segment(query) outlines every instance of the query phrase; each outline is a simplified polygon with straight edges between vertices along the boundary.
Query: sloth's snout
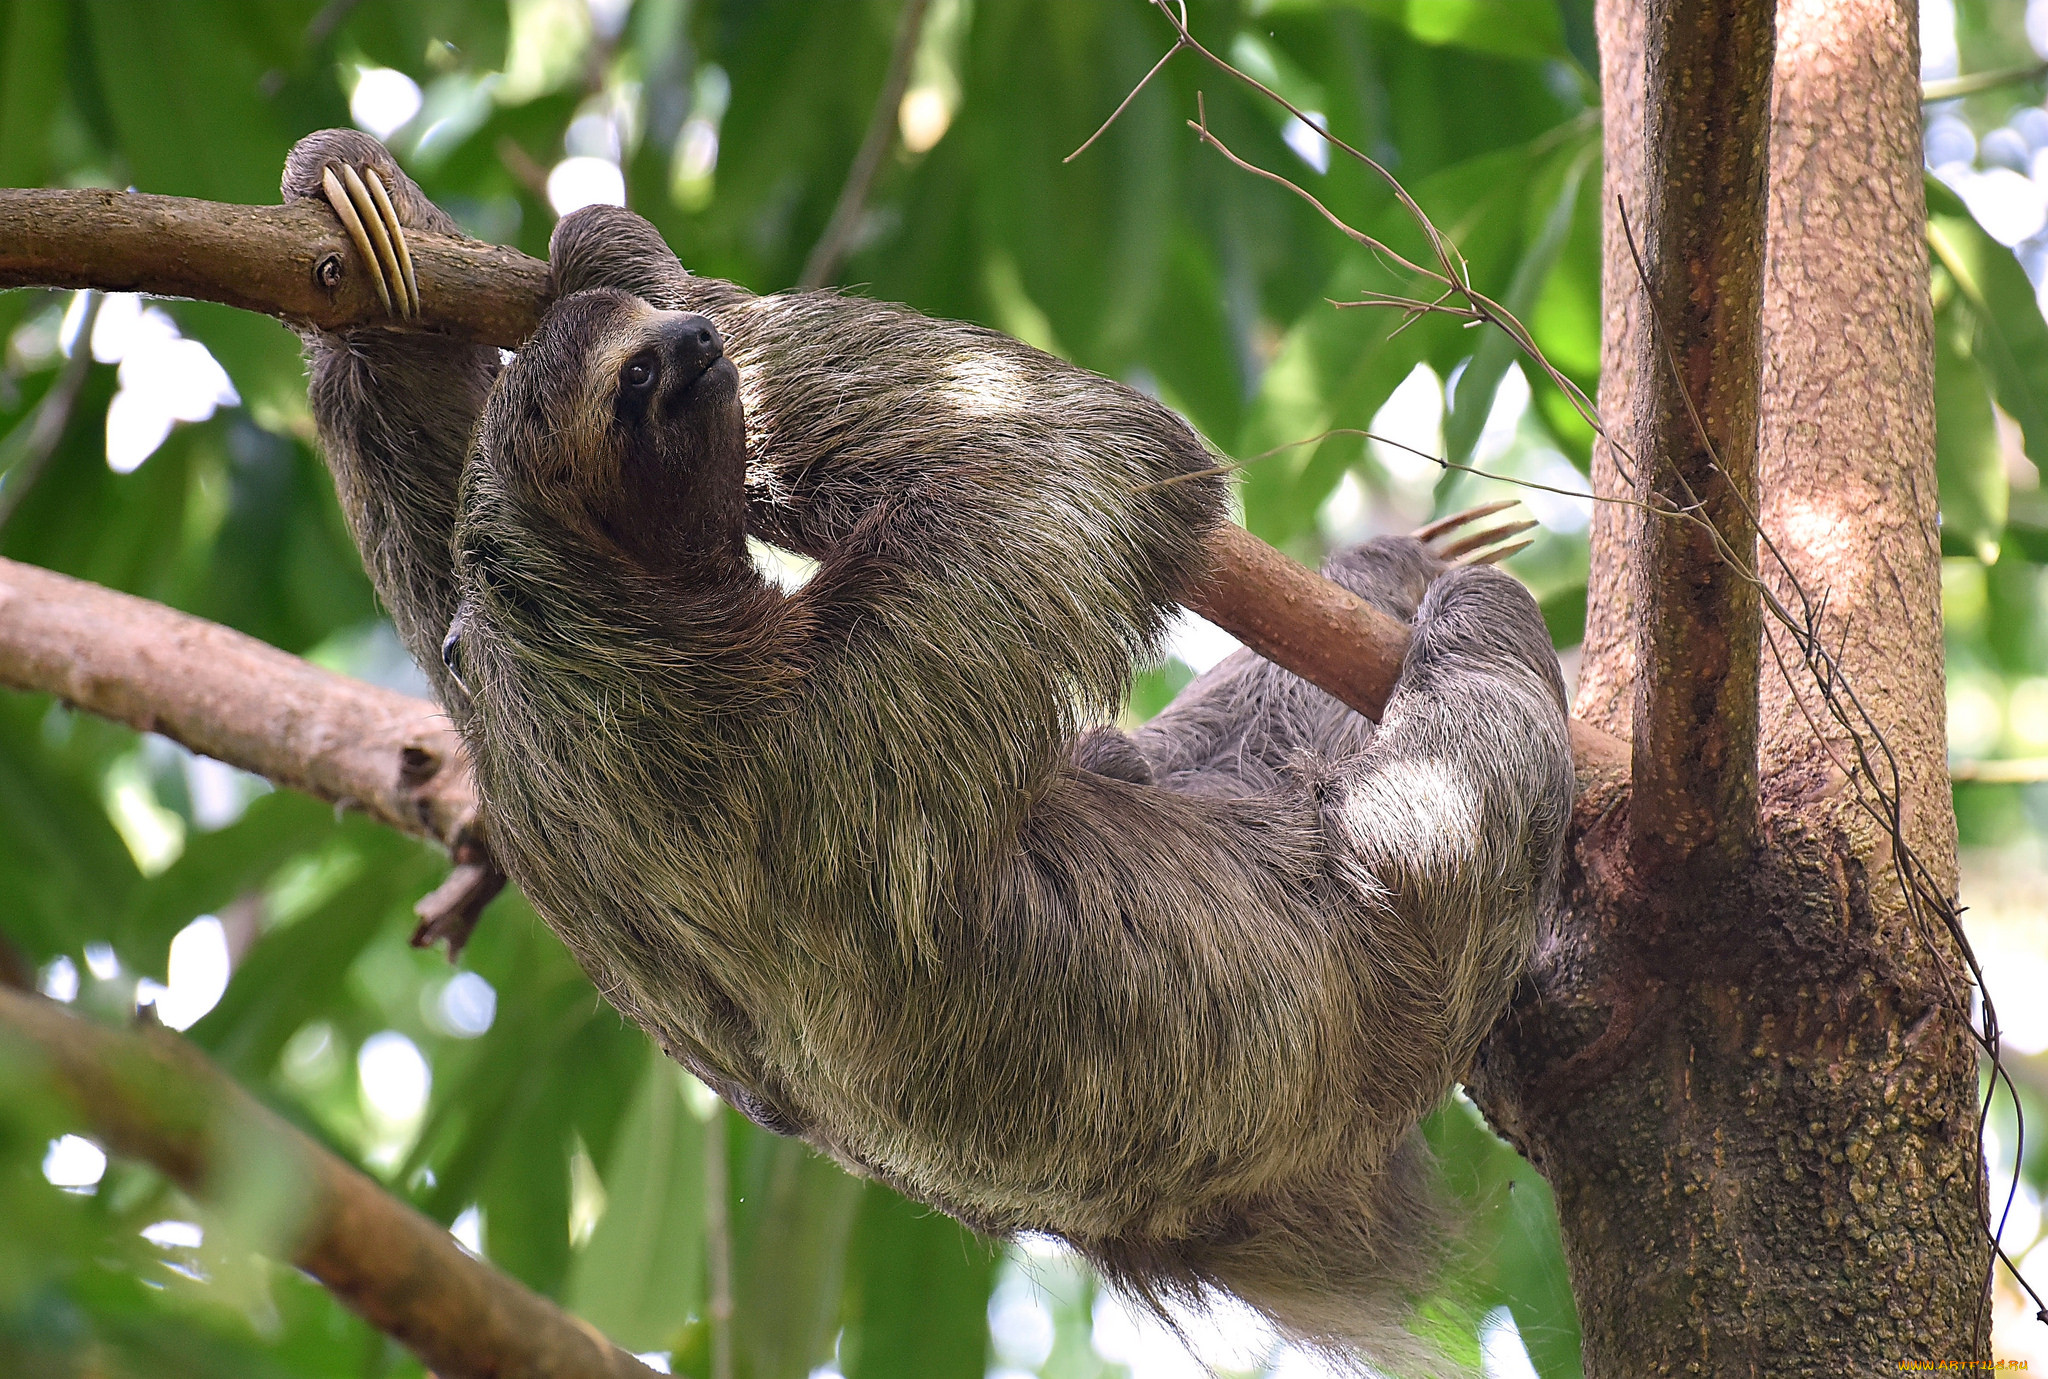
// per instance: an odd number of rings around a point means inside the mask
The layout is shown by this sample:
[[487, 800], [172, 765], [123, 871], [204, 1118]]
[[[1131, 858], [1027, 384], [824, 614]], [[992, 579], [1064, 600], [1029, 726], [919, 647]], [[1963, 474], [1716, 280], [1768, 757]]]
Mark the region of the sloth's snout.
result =
[[715, 325], [704, 315], [693, 313], [679, 313], [660, 327], [658, 339], [665, 369], [678, 388], [686, 388], [723, 357], [722, 339]]

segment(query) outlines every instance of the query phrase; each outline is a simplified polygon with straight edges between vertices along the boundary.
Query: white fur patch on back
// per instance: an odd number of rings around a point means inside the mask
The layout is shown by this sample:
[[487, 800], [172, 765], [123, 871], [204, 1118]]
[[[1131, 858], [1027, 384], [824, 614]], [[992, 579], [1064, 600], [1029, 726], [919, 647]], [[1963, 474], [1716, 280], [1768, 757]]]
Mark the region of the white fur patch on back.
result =
[[966, 353], [946, 362], [942, 390], [946, 399], [968, 412], [985, 415], [1015, 412], [1024, 408], [1029, 390], [1023, 377], [1012, 363], [995, 355]]

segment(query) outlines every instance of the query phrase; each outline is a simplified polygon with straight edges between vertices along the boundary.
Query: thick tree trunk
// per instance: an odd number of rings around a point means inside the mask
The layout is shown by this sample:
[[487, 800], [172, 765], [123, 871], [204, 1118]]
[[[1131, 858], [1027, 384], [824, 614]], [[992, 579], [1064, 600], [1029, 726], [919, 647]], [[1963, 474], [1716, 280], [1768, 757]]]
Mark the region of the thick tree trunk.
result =
[[[1553, 1182], [1583, 1325], [1587, 1375], [1833, 1375], [1896, 1372], [1902, 1360], [1955, 1361], [1988, 1354], [1987, 1260], [1973, 1062], [1959, 960], [1935, 918], [1909, 912], [1886, 836], [1857, 805], [1850, 755], [1789, 635], [1766, 625], [1755, 763], [1761, 840], [1706, 876], [1682, 855], [1641, 848], [1628, 791], [1617, 786], [1582, 797], [1564, 911], [1513, 1014], [1485, 1049], [1474, 1085], [1489, 1113]], [[1823, 636], [1900, 763], [1904, 837], [1945, 895], [1953, 897], [1954, 833], [1943, 760], [1942, 666], [1929, 312], [1925, 289], [1915, 13], [1910, 0], [1782, 0], [1777, 16], [1758, 446], [1763, 526], [1791, 573], [1765, 566], [1766, 584], [1790, 602], [1791, 577], [1828, 601]], [[1644, 704], [1665, 705], [1723, 649], [1679, 640], [1677, 668], [1660, 664], [1659, 611], [1644, 576], [1670, 564], [1643, 513], [1608, 505], [1595, 524], [1588, 643], [1578, 711], [1589, 722], [1636, 737], [1637, 790], [1660, 747]], [[1688, 74], [1644, 68], [1660, 4], [1601, 0], [1609, 190], [1636, 222], [1681, 169], [1656, 161], [1644, 144], [1645, 109], [1685, 100]], [[1654, 463], [1656, 410], [1640, 406], [1652, 361], [1647, 300], [1610, 203], [1602, 412], [1641, 463]], [[1594, 471], [1600, 493], [1642, 498], [1605, 446]], [[1704, 816], [1714, 827], [1740, 826], [1741, 799], [1724, 796]], [[1732, 777], [1708, 774], [1680, 797], [1695, 807]], [[1717, 23], [1745, 8], [1736, 0], [1712, 0]], [[1672, 339], [1686, 372], [1695, 339]]]

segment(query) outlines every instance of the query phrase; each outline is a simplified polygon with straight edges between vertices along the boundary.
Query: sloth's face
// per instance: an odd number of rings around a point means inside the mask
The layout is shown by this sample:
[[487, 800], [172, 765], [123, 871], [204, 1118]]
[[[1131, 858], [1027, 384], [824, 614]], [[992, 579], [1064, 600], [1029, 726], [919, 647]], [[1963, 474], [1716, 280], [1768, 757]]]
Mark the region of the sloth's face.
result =
[[617, 331], [586, 361], [586, 406], [596, 409], [610, 408], [612, 428], [626, 441], [651, 438], [661, 431], [737, 406], [738, 370], [724, 354], [722, 339], [709, 318], [695, 313], [661, 311], [645, 307], [636, 318], [619, 322]]
[[478, 462], [581, 538], [615, 551], [659, 573], [744, 556], [744, 422], [736, 372], [714, 323], [700, 314], [659, 310], [622, 291], [596, 290], [576, 294], [553, 306], [533, 338], [500, 378], [480, 431]]

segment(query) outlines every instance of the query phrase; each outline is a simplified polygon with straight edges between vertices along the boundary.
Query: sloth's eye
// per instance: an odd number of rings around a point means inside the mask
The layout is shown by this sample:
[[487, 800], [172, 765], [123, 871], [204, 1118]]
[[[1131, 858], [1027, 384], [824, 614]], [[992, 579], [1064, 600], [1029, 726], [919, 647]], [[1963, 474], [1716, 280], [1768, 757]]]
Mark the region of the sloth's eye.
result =
[[623, 386], [630, 390], [644, 391], [653, 385], [658, 375], [658, 363], [652, 354], [638, 356], [626, 365], [622, 375]]

